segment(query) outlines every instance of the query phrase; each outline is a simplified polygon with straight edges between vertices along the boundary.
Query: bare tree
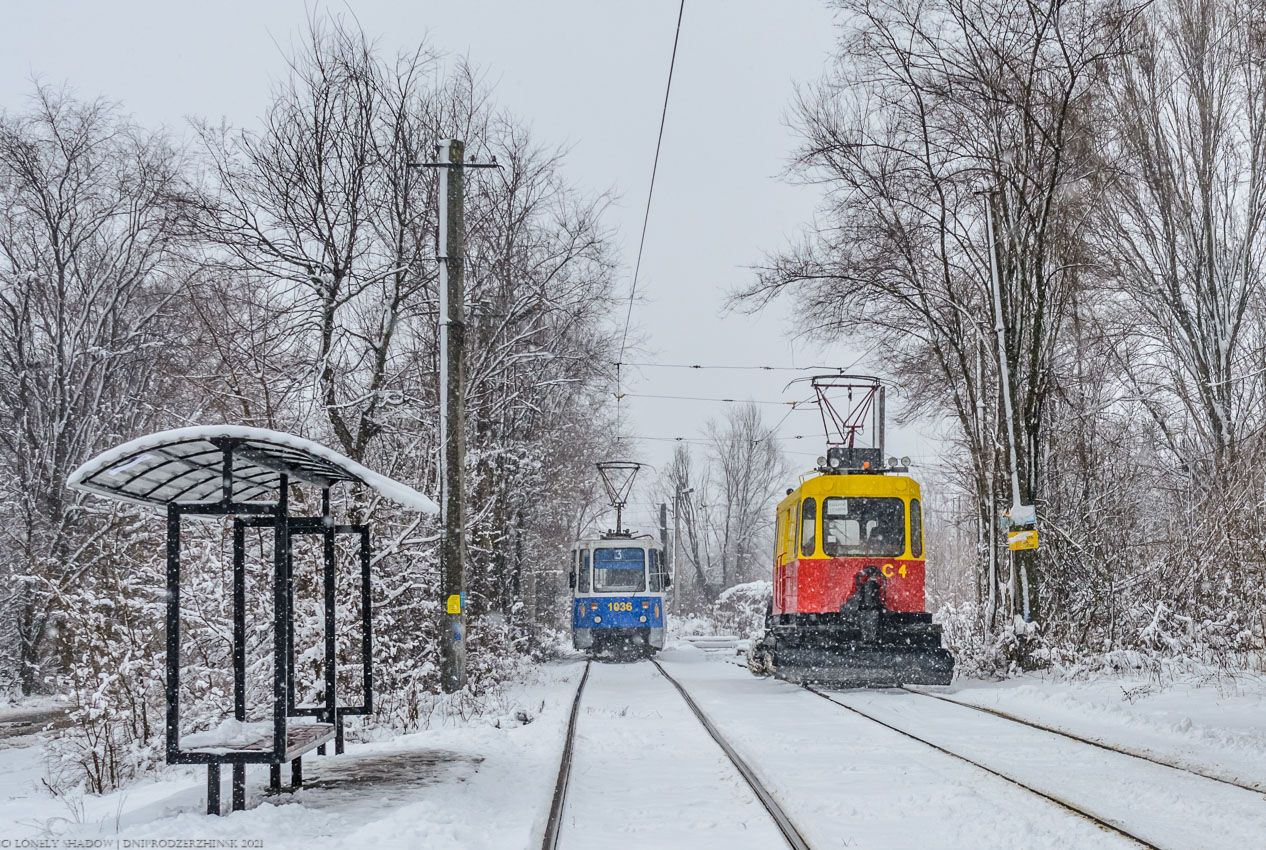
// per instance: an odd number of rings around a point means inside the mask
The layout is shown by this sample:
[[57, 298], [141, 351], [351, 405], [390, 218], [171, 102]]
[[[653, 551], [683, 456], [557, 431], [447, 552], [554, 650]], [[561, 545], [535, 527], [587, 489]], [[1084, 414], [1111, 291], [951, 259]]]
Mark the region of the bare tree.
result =
[[[1013, 455], [1022, 502], [1040, 499], [1046, 411], [1070, 297], [1080, 284], [1086, 214], [1079, 199], [1092, 156], [1084, 114], [1091, 104], [1121, 16], [1112, 4], [1093, 1], [1034, 3], [1017, 0], [910, 2], [906, 1], [836, 3], [848, 22], [837, 66], [821, 83], [801, 95], [795, 110], [804, 143], [795, 165], [796, 175], [825, 187], [827, 200], [820, 220], [801, 245], [773, 259], [757, 285], [739, 296], [756, 305], [788, 289], [796, 293], [805, 333], [826, 339], [846, 334], [872, 340], [879, 360], [911, 389], [911, 412], [947, 412], [955, 418], [968, 460], [989, 587], [996, 588], [996, 547], [987, 543], [999, 503], [1013, 501], [1007, 481]], [[1026, 558], [1019, 579], [1006, 582], [1009, 609], [1040, 615], [1036, 561]], [[986, 232], [982, 192], [995, 200], [996, 231]], [[989, 250], [997, 245], [999, 297], [993, 293]], [[1010, 429], [1002, 413], [1007, 395], [1014, 414]], [[995, 326], [1003, 328], [1004, 345], [994, 344]]]
[[408, 163], [424, 159], [423, 144], [436, 137], [437, 114], [425, 85], [433, 57], [422, 48], [384, 64], [364, 34], [336, 20], [311, 19], [306, 47], [291, 58], [291, 73], [269, 107], [263, 132], [235, 132], [205, 124], [198, 127], [213, 183], [203, 198], [202, 235], [219, 250], [210, 257], [229, 274], [241, 276], [267, 294], [256, 302], [272, 312], [272, 326], [285, 328], [301, 378], [309, 383], [308, 402], [319, 410], [330, 432], [347, 455], [360, 460], [382, 428], [381, 418], [398, 394], [403, 363], [395, 356], [397, 335], [409, 333], [417, 319], [433, 311], [434, 268], [432, 262], [434, 176], [412, 169]]
[[1251, 5], [1223, 0], [1163, 3], [1138, 19], [1126, 36], [1129, 49], [1113, 65], [1109, 97], [1117, 131], [1107, 155], [1115, 166], [1105, 182], [1106, 199], [1096, 230], [1119, 311], [1105, 317], [1128, 355], [1117, 359], [1131, 386], [1165, 438], [1163, 443], [1197, 484], [1226, 475], [1239, 460], [1244, 417], [1260, 414], [1264, 382], [1260, 353], [1262, 312], [1255, 305], [1261, 294], [1266, 231], [1266, 21]]
[[671, 465], [661, 480], [662, 499], [677, 504], [681, 531], [680, 552], [693, 569], [695, 590], [704, 601], [711, 602], [719, 592], [737, 583], [767, 577], [773, 545], [774, 508], [786, 483], [787, 466], [770, 427], [763, 420], [758, 406], [749, 403], [733, 407], [722, 421], [710, 421], [703, 470], [695, 469], [696, 458], [685, 445], [676, 447]]
[[104, 101], [78, 102], [65, 91], [40, 88], [25, 114], [0, 116], [0, 455], [5, 469], [0, 542], [6, 579], [4, 606], [14, 628], [22, 689], [26, 694], [42, 686], [41, 666], [56, 599], [81, 579], [92, 564], [90, 538], [103, 533], [99, 515], [89, 522], [79, 501], [65, 490], [66, 475], [95, 451], [162, 419], [167, 398], [160, 365], [180, 358], [179, 342], [169, 336], [173, 297], [180, 291], [188, 269], [182, 259], [180, 236], [186, 229], [182, 162], [162, 134], [144, 132]]
[[722, 423], [709, 422], [710, 462], [713, 485], [711, 498], [718, 503], [717, 520], [712, 530], [720, 575], [720, 587], [725, 588], [737, 582], [765, 577], [773, 547], [774, 509], [785, 486], [786, 466], [771, 429], [765, 422], [757, 405], [749, 403], [732, 408]]

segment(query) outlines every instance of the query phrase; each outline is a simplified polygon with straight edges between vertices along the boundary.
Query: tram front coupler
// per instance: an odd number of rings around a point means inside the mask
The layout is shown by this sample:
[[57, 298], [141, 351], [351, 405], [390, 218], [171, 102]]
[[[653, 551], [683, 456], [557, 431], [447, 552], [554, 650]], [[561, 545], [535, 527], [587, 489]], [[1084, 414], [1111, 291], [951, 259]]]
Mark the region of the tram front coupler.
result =
[[[861, 634], [861, 640], [865, 643], [878, 643], [880, 634], [880, 621], [886, 609], [883, 601], [884, 577], [879, 567], [869, 566], [858, 573], [855, 579], [856, 591], [852, 598], [858, 602], [856, 608], [858, 624]], [[847, 602], [840, 610], [847, 608]]]

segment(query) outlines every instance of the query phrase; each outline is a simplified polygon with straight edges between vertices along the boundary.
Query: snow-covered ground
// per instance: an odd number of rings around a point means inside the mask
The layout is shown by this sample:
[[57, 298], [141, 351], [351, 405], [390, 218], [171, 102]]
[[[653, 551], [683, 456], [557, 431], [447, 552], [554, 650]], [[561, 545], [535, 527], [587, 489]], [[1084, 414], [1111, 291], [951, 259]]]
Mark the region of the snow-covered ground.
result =
[[1135, 846], [1013, 785], [852, 714], [792, 684], [751, 676], [746, 670], [695, 651], [665, 651], [663, 666], [689, 690], [697, 703], [760, 777], [813, 847], [888, 848], [962, 848], [966, 850], [999, 847], [1054, 848]]
[[687, 710], [679, 694], [650, 663], [593, 663], [578, 718], [573, 762], [559, 845], [570, 850], [597, 846], [605, 850], [628, 848], [680, 848], [727, 850], [738, 847], [778, 848], [783, 842], [769, 816], [724, 754]]
[[[9, 738], [0, 750], [0, 840], [51, 838], [108, 839], [254, 839], [270, 850], [333, 847], [535, 848], [540, 844], [554, 786], [567, 718], [583, 662], [577, 659], [547, 665], [507, 691], [502, 710], [470, 721], [369, 744], [350, 744], [342, 757], [305, 757], [305, 790], [266, 797], [267, 768], [250, 767], [248, 810], [218, 818], [205, 814], [205, 770], [175, 769], [111, 795], [52, 795], [42, 782], [45, 755], [34, 736]], [[708, 653], [680, 641], [660, 655], [666, 671], [679, 680], [754, 770], [814, 848], [1067, 848], [1131, 847], [1131, 843], [1017, 786], [786, 683], [752, 677], [729, 652]], [[560, 842], [565, 848], [775, 848], [783, 845], [763, 808], [672, 687], [649, 663], [594, 663], [579, 714], [575, 756]], [[1266, 797], [1110, 752], [965, 708], [906, 693], [853, 691], [835, 695], [845, 702], [1127, 826], [1165, 848], [1255, 847], [1266, 832]], [[1256, 683], [1153, 686], [1121, 679], [1075, 682], [1046, 677], [1026, 677], [1003, 683], [961, 682], [939, 694], [1266, 786], [1266, 689]], [[227, 808], [229, 789], [227, 770], [222, 793]]]
[[1199, 684], [1179, 681], [1162, 687], [1144, 678], [1105, 677], [1096, 680], [1072, 681], [1034, 674], [1000, 682], [963, 682], [946, 689], [929, 689], [952, 699], [1000, 711], [1083, 737], [1266, 791], [1266, 681], [1254, 677], [1210, 678]]
[[[132, 839], [258, 839], [267, 850], [312, 850], [316, 848], [476, 848], [493, 850], [539, 846], [549, 805], [571, 701], [583, 664], [576, 661], [548, 666], [508, 694], [505, 714], [374, 743], [348, 745], [342, 757], [304, 757], [305, 788], [301, 792], [266, 797], [267, 766], [248, 766], [248, 810], [219, 817], [205, 815], [206, 769], [171, 768], [158, 778], [106, 795], [52, 796], [43, 784], [44, 754], [38, 745], [0, 750], [0, 841], [27, 838]], [[231, 795], [227, 769], [221, 789], [225, 810]], [[532, 719], [525, 724], [515, 717], [520, 710]]]
[[1096, 747], [976, 711], [903, 691], [858, 691], [835, 695], [841, 702], [1025, 784], [1034, 789], [1071, 804], [1160, 847], [1206, 847], [1215, 836], [1217, 846], [1251, 847], [1266, 833], [1266, 807], [1259, 793], [1236, 788], [1188, 773]]

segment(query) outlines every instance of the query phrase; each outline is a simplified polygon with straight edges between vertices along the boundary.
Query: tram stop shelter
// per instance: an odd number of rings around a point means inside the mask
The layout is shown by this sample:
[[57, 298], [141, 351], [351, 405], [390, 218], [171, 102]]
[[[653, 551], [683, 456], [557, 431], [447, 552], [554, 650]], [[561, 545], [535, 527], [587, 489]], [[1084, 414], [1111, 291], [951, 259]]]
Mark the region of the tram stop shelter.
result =
[[[343, 752], [343, 717], [372, 712], [372, 632], [370, 594], [370, 530], [367, 523], [337, 524], [331, 514], [330, 488], [342, 482], [363, 484], [406, 509], [435, 514], [440, 510], [430, 498], [312, 441], [278, 431], [238, 426], [197, 426], [164, 431], [135, 439], [100, 454], [79, 467], [67, 480], [70, 487], [113, 499], [162, 508], [166, 510], [166, 759], [168, 764], [206, 764], [208, 768], [208, 813], [220, 815], [220, 765], [232, 764], [232, 810], [245, 809], [245, 765], [270, 764], [270, 789], [281, 790], [281, 764], [290, 763], [291, 787], [302, 786], [302, 756], [314, 749], [322, 756], [333, 739], [336, 754]], [[236, 734], [203, 733], [189, 737], [190, 746], [181, 747], [180, 717], [181, 645], [181, 528], [185, 517], [233, 519], [233, 712]], [[273, 686], [271, 724], [246, 724], [247, 623], [245, 532], [249, 527], [272, 533]], [[295, 596], [292, 540], [303, 534], [322, 538], [322, 601], [324, 620], [323, 705], [296, 706], [294, 626]], [[336, 688], [336, 537], [349, 534], [358, 548], [364, 695], [359, 705], [340, 704]], [[289, 492], [298, 484], [320, 489], [320, 516], [291, 516]]]

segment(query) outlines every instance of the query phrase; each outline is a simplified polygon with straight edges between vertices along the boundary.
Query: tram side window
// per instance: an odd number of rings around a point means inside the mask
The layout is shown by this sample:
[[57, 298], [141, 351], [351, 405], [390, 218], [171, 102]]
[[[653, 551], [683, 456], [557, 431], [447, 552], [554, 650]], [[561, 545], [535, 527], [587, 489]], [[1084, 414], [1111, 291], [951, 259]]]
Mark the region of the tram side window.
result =
[[880, 497], [832, 497], [823, 501], [823, 548], [826, 555], [834, 557], [849, 556], [901, 556], [905, 550], [905, 516], [904, 503], [900, 498]]
[[653, 548], [650, 552], [650, 569], [649, 590], [653, 592], [659, 592], [663, 590], [663, 561], [661, 551]]
[[922, 557], [923, 553], [923, 540], [921, 516], [921, 506], [918, 499], [912, 499], [910, 505], [910, 521], [911, 553], [913, 557]]
[[589, 592], [590, 580], [590, 550], [584, 549], [579, 552], [579, 556], [581, 560], [579, 578], [576, 589], [578, 593]]
[[815, 550], [816, 508], [816, 501], [812, 498], [805, 498], [801, 513], [801, 557], [813, 556]]

